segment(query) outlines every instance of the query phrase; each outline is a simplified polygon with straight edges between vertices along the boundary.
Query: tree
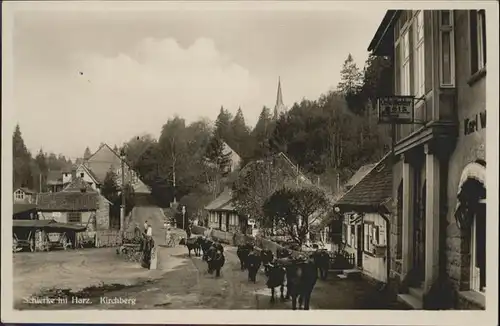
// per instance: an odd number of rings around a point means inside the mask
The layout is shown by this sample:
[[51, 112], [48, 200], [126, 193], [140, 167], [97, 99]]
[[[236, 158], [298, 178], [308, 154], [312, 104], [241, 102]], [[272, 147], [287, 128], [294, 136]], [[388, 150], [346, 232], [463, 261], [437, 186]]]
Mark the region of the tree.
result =
[[276, 223], [285, 230], [290, 237], [300, 246], [305, 242], [309, 229], [310, 224], [323, 215], [329, 209], [329, 202], [323, 190], [316, 187], [288, 188], [285, 187], [276, 191], [267, 199], [263, 205], [263, 211], [268, 222]]
[[31, 154], [27, 149], [21, 134], [20, 127], [18, 123], [13, 134], [13, 188], [26, 187], [33, 188], [33, 177], [31, 169]]
[[39, 179], [41, 179], [41, 184], [37, 189], [37, 190], [41, 188], [43, 192], [44, 191], [46, 187], [47, 178], [49, 169], [45, 155], [45, 154], [41, 148], [35, 158], [35, 164], [41, 176]]
[[91, 151], [90, 151], [89, 147], [86, 147], [86, 148], [83, 155], [83, 159], [86, 160], [92, 155]]
[[364, 111], [364, 104], [362, 99], [360, 96], [363, 80], [363, 75], [360, 70], [357, 66], [350, 52], [343, 65], [341, 72], [341, 80], [337, 87], [338, 91], [344, 96], [348, 104], [350, 109], [354, 112], [358, 113]]
[[263, 205], [267, 198], [271, 196], [275, 191], [284, 186], [293, 187], [297, 182], [297, 177], [294, 171], [291, 171], [290, 167], [278, 157], [269, 156], [262, 160], [254, 161], [249, 163], [240, 171], [239, 176], [232, 185], [232, 195], [237, 211], [244, 216], [249, 216], [257, 221], [264, 230], [272, 228], [269, 224], [264, 223], [264, 218]]
[[216, 119], [215, 123], [215, 127], [214, 134], [218, 137], [222, 139], [231, 146], [232, 139], [231, 134], [231, 122], [233, 118], [232, 117], [231, 113], [225, 109], [221, 106], [220, 112]]
[[245, 122], [244, 116], [240, 106], [230, 126], [231, 132], [231, 137], [229, 145], [232, 148], [241, 156], [246, 158], [251, 154], [249, 150], [250, 131]]
[[212, 194], [214, 200], [220, 192], [221, 185], [224, 177], [228, 175], [231, 162], [231, 153], [224, 150], [225, 148], [223, 140], [216, 135], [213, 135], [205, 151], [204, 159], [207, 168], [205, 169], [206, 181]]
[[[136, 136], [132, 137], [129, 141], [124, 144], [124, 148], [126, 157], [129, 164], [134, 168], [142, 153], [151, 146], [157, 142], [152, 135], [148, 134], [144, 134], [146, 135]], [[116, 148], [115, 152], [119, 152], [119, 148]]]
[[264, 157], [270, 153], [269, 140], [272, 134], [274, 125], [271, 115], [270, 109], [264, 106], [260, 114], [256, 125], [251, 134], [254, 141], [252, 158], [260, 158]]

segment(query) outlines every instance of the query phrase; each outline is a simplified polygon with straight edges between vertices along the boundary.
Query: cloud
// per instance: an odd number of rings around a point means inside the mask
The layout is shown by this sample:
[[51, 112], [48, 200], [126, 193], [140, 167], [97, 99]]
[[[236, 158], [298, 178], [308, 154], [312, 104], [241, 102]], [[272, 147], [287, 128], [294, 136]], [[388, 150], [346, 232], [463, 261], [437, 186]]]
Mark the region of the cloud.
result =
[[[233, 112], [241, 105], [244, 109], [260, 97], [259, 84], [246, 68], [238, 64], [219, 50], [211, 39], [201, 38], [184, 48], [174, 38], [160, 39], [145, 38], [130, 50], [110, 57], [101, 54], [80, 52], [72, 56], [69, 67], [60, 72], [51, 72], [41, 67], [36, 71], [25, 72], [17, 76], [16, 93], [16, 110], [26, 144], [33, 150], [42, 147], [74, 156], [81, 155], [86, 146], [96, 147], [101, 142], [120, 144], [135, 135], [146, 132], [158, 136], [162, 126], [171, 117], [177, 114], [191, 122], [201, 117], [216, 118], [221, 105]], [[258, 107], [247, 115], [258, 115]]]
[[108, 58], [100, 55], [92, 55], [83, 59], [81, 65], [94, 88], [100, 92], [100, 96], [109, 97], [119, 94], [130, 103], [142, 103], [148, 107], [146, 112], [169, 112], [163, 118], [177, 113], [189, 119], [195, 119], [199, 116], [209, 116], [214, 118], [222, 104], [231, 108], [243, 105], [259, 92], [259, 85], [247, 69], [232, 61], [217, 49], [213, 41], [207, 38], [199, 38], [187, 48], [182, 48], [175, 39], [156, 39], [148, 38], [143, 40], [128, 54], [122, 53], [115, 57]]

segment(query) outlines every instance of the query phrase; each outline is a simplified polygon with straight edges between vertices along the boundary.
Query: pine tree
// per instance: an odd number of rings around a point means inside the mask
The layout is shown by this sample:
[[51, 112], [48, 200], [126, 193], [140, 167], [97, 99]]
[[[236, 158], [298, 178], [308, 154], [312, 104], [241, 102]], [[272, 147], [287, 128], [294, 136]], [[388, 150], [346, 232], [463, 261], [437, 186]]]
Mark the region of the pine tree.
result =
[[85, 151], [83, 155], [84, 160], [88, 159], [91, 155], [92, 155], [90, 150], [89, 147], [86, 147]]
[[35, 158], [35, 163], [38, 170], [41, 176], [41, 187], [42, 191], [44, 191], [46, 186], [48, 172], [49, 168], [47, 162], [45, 154], [41, 148]]
[[226, 143], [231, 142], [231, 124], [232, 116], [230, 112], [225, 109], [221, 106], [220, 112], [215, 122], [215, 129], [214, 134], [218, 137], [226, 142]]
[[232, 138], [229, 145], [241, 156], [248, 156], [247, 152], [249, 144], [249, 130], [245, 122], [244, 116], [240, 106], [234, 118], [231, 122], [231, 132]]
[[257, 122], [255, 127], [252, 132], [252, 136], [255, 142], [254, 149], [253, 158], [260, 158], [266, 155], [269, 151], [269, 140], [273, 132], [274, 124], [272, 118], [270, 109], [264, 106], [260, 114]]
[[361, 93], [363, 82], [363, 74], [357, 66], [351, 54], [349, 54], [343, 65], [341, 72], [341, 80], [337, 87], [338, 91], [344, 96], [347, 102], [348, 106], [350, 110], [356, 113], [362, 113], [364, 110], [364, 102], [361, 97]]
[[30, 153], [26, 147], [21, 133], [19, 124], [17, 124], [13, 135], [13, 187], [15, 188], [23, 186], [29, 188], [33, 187], [33, 180], [31, 168], [31, 162], [32, 158]]

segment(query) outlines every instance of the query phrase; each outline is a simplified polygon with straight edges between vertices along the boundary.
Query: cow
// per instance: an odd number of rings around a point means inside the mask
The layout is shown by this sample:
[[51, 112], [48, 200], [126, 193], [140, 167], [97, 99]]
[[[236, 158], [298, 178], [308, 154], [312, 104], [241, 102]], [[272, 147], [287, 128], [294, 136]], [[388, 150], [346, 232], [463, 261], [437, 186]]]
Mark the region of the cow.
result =
[[261, 265], [261, 258], [258, 252], [254, 250], [248, 254], [245, 264], [248, 270], [248, 281], [255, 283], [256, 283], [256, 276], [259, 269]]
[[329, 255], [327, 251], [323, 249], [318, 249], [311, 254], [311, 256], [316, 266], [318, 272], [319, 270], [319, 275], [320, 279], [325, 280], [327, 279], [328, 271], [329, 269], [330, 259]]
[[275, 288], [279, 286], [281, 295], [280, 294], [281, 302], [285, 300], [284, 294], [284, 290], [286, 271], [284, 267], [279, 261], [274, 261], [270, 263], [269, 262], [267, 272], [266, 274], [268, 278], [266, 284], [269, 289], [271, 289], [271, 303], [275, 302]]
[[194, 238], [182, 238], [179, 243], [181, 245], [185, 245], [187, 248], [189, 257], [191, 257], [191, 251], [194, 250], [195, 256], [200, 256], [201, 245], [202, 241], [201, 237], [196, 237]]
[[304, 256], [302, 256], [291, 260], [291, 263], [287, 264], [286, 268], [287, 290], [286, 298], [291, 297], [293, 310], [297, 310], [297, 302], [298, 300], [300, 310], [303, 306], [304, 311], [309, 309], [310, 298], [318, 277], [317, 274], [317, 268], [312, 258]]
[[262, 250], [260, 253], [260, 257], [263, 265], [265, 269], [265, 273], [267, 276], [269, 268], [268, 264], [269, 265], [274, 259], [274, 256], [272, 251], [270, 250]]
[[202, 238], [200, 242], [201, 242], [201, 248], [203, 253], [202, 256], [202, 260], [207, 261], [207, 256], [209, 249], [213, 246], [214, 242], [211, 240], [207, 238]]
[[242, 245], [238, 245], [237, 251], [237, 255], [240, 261], [241, 271], [242, 269], [242, 271], [246, 269], [246, 262], [248, 255], [254, 248], [253, 244], [249, 243], [246, 243]]
[[208, 273], [212, 274], [214, 270], [216, 273], [215, 277], [220, 277], [220, 272], [225, 262], [225, 258], [222, 250], [218, 249], [215, 245], [213, 245], [208, 249], [207, 253], [207, 257]]

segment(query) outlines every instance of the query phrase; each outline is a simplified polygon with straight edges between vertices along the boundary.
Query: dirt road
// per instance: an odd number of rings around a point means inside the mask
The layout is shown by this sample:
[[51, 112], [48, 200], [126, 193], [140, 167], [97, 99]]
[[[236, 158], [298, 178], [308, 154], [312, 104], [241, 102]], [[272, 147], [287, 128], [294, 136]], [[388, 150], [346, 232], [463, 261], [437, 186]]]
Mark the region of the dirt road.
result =
[[[47, 267], [39, 267], [38, 271], [46, 269], [45, 273], [37, 273], [34, 281], [29, 274], [25, 265], [30, 264], [30, 259], [24, 258], [24, 262], [17, 262], [25, 268], [17, 268], [20, 272], [15, 274], [15, 291], [18, 299], [15, 308], [20, 309], [290, 309], [292, 305], [288, 302], [270, 303], [270, 290], [265, 287], [265, 277], [262, 272], [258, 275], [256, 284], [248, 282], [246, 272], [240, 271], [235, 247], [225, 246], [226, 263], [219, 278], [206, 272], [207, 266], [199, 257], [187, 257], [186, 247], [178, 246], [174, 248], [159, 248], [160, 269], [155, 271], [146, 270], [129, 263], [113, 258], [113, 252], [96, 251], [90, 254], [82, 252], [60, 252], [46, 253], [44, 263], [40, 262]], [[379, 298], [373, 296], [373, 289], [365, 281], [343, 280], [333, 277], [326, 281], [318, 281], [312, 296], [311, 309], [345, 309], [376, 308], [380, 303]], [[73, 289], [67, 296], [88, 299], [86, 304], [71, 303], [53, 304], [29, 304], [20, 300], [22, 293], [38, 293], [37, 297], [47, 295], [35, 290], [40, 284]], [[103, 282], [111, 286], [88, 289], [78, 293], [77, 289], [83, 288], [93, 282]], [[46, 259], [51, 259], [55, 267], [51, 271]], [[102, 298], [114, 299], [109, 302]], [[33, 286], [26, 286], [26, 281]], [[32, 260], [31, 267], [36, 263]], [[42, 258], [34, 256], [36, 260]]]

